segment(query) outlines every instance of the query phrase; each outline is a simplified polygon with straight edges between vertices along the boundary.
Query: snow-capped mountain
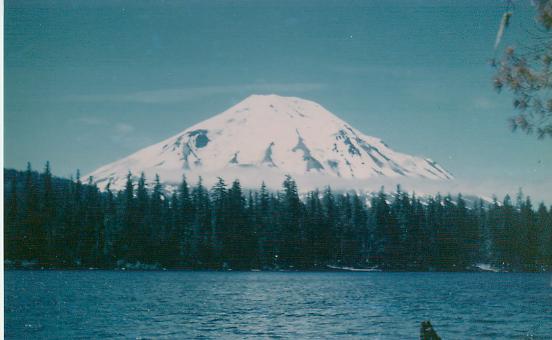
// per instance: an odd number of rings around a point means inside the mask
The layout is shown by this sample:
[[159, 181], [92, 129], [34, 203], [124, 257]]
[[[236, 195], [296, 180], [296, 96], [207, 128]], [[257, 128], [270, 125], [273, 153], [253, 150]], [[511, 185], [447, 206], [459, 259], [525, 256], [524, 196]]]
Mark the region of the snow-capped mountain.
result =
[[433, 180], [449, 180], [453, 176], [434, 161], [397, 152], [391, 149], [381, 139], [365, 135], [315, 102], [298, 98], [273, 95], [252, 95], [229, 109], [157, 144], [144, 148], [129, 156], [100, 168], [90, 174], [102, 189], [110, 182], [113, 189], [123, 189], [128, 171], [137, 176], [143, 171], [150, 181], [156, 173], [160, 175], [162, 181], [170, 185], [178, 183], [183, 176], [221, 177], [230, 180], [255, 174], [259, 177], [289, 174], [293, 176], [315, 176], [319, 178], [337, 179], [422, 178]]

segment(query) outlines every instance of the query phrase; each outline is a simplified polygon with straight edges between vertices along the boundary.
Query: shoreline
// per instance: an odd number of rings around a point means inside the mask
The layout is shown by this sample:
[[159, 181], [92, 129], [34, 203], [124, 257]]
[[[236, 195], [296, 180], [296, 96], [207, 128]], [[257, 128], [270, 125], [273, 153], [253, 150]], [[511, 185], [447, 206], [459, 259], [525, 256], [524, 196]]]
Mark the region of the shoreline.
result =
[[552, 273], [552, 270], [548, 269], [540, 271], [520, 270], [485, 270], [475, 269], [453, 270], [437, 270], [395, 269], [352, 268], [330, 268], [292, 269], [220, 269], [198, 268], [168, 268], [158, 267], [154, 268], [124, 267], [68, 267], [46, 266], [38, 266], [4, 265], [4, 271], [99, 271], [128, 272], [205, 272], [230, 273], [234, 272], [243, 273], [255, 273], [259, 272], [266, 273], [328, 273], [488, 273], [492, 274], [515, 273], [532, 273], [537, 274]]

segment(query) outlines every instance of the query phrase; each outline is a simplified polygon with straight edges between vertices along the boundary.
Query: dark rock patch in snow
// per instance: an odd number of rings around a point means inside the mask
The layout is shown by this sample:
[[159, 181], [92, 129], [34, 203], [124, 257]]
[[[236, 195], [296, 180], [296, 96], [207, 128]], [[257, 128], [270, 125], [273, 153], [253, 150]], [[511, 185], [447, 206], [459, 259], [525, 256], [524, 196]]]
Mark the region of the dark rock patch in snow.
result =
[[234, 156], [232, 158], [229, 162], [229, 164], [237, 164], [239, 163], [238, 159], [238, 155], [239, 151], [235, 153], [234, 152]]
[[441, 177], [438, 175], [433, 171], [431, 169], [425, 168], [426, 171], [437, 177]]
[[319, 170], [324, 169], [323, 165], [315, 158], [311, 155], [311, 151], [310, 150], [305, 144], [303, 139], [300, 135], [298, 131], [297, 132], [298, 138], [298, 142], [296, 146], [292, 149], [293, 152], [302, 151], [303, 153], [303, 160], [305, 160], [307, 164], [307, 171], [309, 171], [313, 169], [315, 170]]
[[203, 135], [207, 133], [207, 130], [203, 129], [197, 129], [199, 130], [195, 130], [188, 132], [188, 134], [191, 138], [192, 137], [199, 135]]
[[110, 178], [107, 177], [100, 179], [94, 182], [97, 184], [104, 182], [108, 180], [110, 180]]
[[378, 156], [382, 158], [389, 163], [390, 159], [389, 158], [379, 151], [379, 149], [367, 143], [363, 140], [359, 138], [355, 138], [357, 142], [363, 150], [370, 156], [379, 167], [383, 167], [383, 162], [376, 157], [373, 153], [377, 154]]
[[183, 136], [179, 136], [173, 145], [172, 151], [176, 150], [177, 149], [181, 146], [182, 142], [182, 140]]
[[330, 166], [331, 170], [332, 170], [336, 173], [338, 177], [341, 177], [341, 175], [339, 171], [338, 165], [339, 165], [338, 161], [332, 160], [327, 160], [327, 164]]
[[[189, 145], [189, 143], [188, 143], [184, 145], [181, 160], [183, 160], [184, 161], [183, 166], [184, 169], [191, 169], [190, 166], [190, 156], [196, 157], [196, 161], [193, 163], [198, 165], [199, 158], [197, 155]], [[202, 163], [200, 162], [199, 162], [200, 165]]]
[[[425, 159], [425, 160], [432, 168], [436, 170], [446, 178], [446, 179], [450, 179], [451, 178], [450, 175], [440, 169], [440, 168], [437, 164], [437, 163], [429, 159]], [[430, 171], [430, 172], [434, 173], [431, 171]], [[438, 177], [440, 177], [439, 175]]]
[[200, 135], [196, 137], [195, 144], [197, 148], [201, 148], [206, 146], [208, 144], [209, 140], [207, 136], [205, 135]]
[[353, 169], [351, 163], [347, 160], [345, 160], [346, 165], [349, 167], [349, 172], [350, 170], [351, 177], [355, 177]]
[[381, 168], [383, 166], [383, 162], [382, 162], [374, 156], [369, 152], [367, 152], [368, 156], [373, 160], [375, 164]]
[[196, 148], [201, 148], [206, 146], [210, 140], [207, 136], [208, 131], [203, 129], [197, 129], [199, 130], [195, 130], [188, 132], [191, 141], [192, 139], [196, 142], [194, 142]]
[[299, 111], [295, 109], [294, 110], [297, 114], [298, 115], [301, 117], [305, 118], [306, 116], [302, 113]]
[[384, 174], [380, 171], [378, 169], [372, 168], [374, 172], [375, 172], [379, 175], [384, 176]]
[[272, 155], [272, 147], [274, 146], [274, 142], [271, 142], [265, 152], [263, 159], [261, 163], [270, 167], [276, 167], [275, 163], [273, 162]]
[[396, 173], [403, 176], [406, 176], [405, 172], [407, 172], [409, 171], [401, 167], [397, 164], [395, 162], [391, 161], [390, 164], [391, 169]]
[[337, 141], [338, 140], [342, 140], [345, 145], [347, 146], [349, 154], [353, 155], [354, 156], [360, 156], [360, 152], [356, 146], [353, 143], [344, 130], [339, 130], [339, 131], [336, 136]]

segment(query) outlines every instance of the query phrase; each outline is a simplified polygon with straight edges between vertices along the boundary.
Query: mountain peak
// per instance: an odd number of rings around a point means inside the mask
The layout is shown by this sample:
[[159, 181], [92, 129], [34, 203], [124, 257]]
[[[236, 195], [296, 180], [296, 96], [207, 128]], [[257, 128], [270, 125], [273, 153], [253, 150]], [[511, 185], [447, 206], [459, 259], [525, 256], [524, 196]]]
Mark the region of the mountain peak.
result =
[[102, 188], [110, 181], [113, 188], [122, 188], [126, 174], [130, 171], [136, 175], [143, 171], [148, 178], [158, 174], [167, 182], [178, 182], [183, 174], [213, 175], [223, 177], [231, 171], [238, 177], [253, 170], [256, 175], [272, 176], [276, 174], [307, 175], [320, 175], [329, 178], [356, 179], [391, 177], [423, 178], [439, 180], [453, 178], [450, 174], [436, 163], [430, 160], [395, 152], [379, 139], [365, 135], [315, 102], [295, 97], [287, 97], [270, 94], [266, 95], [252, 95], [220, 114], [193, 126], [162, 142], [141, 150], [132, 155], [101, 168], [91, 174]]
[[286, 96], [282, 96], [274, 94], [254, 94], [249, 96], [225, 112], [234, 113], [243, 111], [247, 111], [258, 114], [267, 114], [286, 113], [290, 116], [298, 115], [302, 117], [307, 117], [309, 113], [313, 114], [314, 113], [332, 116], [332, 118], [338, 118], [315, 102], [297, 97]]
[[250, 101], [254, 102], [263, 103], [292, 103], [307, 102], [311, 101], [297, 97], [289, 96], [283, 96], [275, 94], [252, 94], [244, 99], [241, 103]]

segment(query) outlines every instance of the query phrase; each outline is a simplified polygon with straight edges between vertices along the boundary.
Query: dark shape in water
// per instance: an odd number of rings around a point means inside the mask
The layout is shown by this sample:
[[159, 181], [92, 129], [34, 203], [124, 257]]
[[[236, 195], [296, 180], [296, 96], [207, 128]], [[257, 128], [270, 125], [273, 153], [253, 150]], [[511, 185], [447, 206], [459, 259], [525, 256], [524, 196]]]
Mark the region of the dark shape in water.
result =
[[420, 329], [420, 339], [423, 340], [441, 340], [441, 339], [436, 332], [431, 324], [432, 323], [428, 320], [429, 321], [422, 321]]

